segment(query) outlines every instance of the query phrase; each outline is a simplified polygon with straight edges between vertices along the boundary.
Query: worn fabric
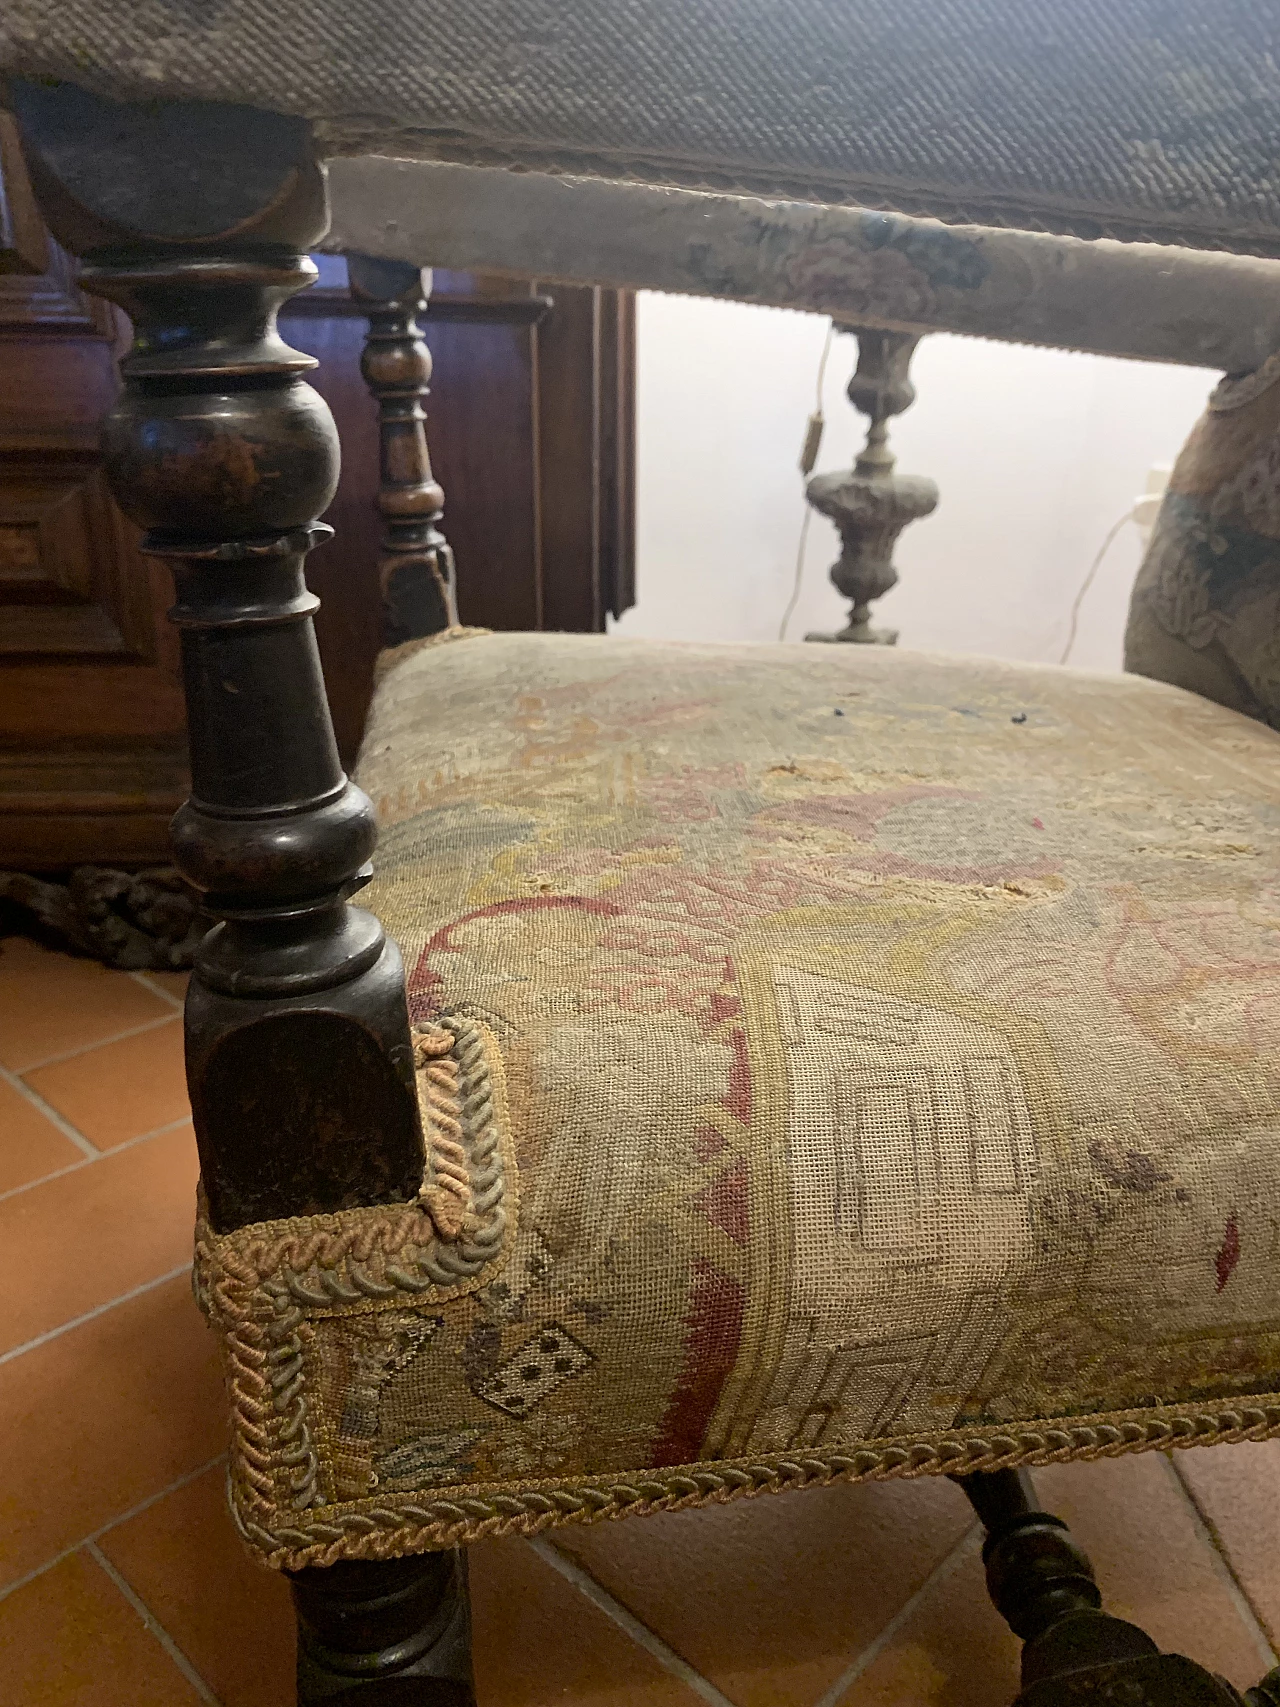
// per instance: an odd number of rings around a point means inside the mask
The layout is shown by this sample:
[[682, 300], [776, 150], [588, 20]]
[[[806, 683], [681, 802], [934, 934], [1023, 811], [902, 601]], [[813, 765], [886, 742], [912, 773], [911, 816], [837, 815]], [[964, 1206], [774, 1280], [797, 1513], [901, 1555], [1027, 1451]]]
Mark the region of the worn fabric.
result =
[[1273, 123], [1280, 96], [1275, 0], [980, 0], [611, 0], [341, 0], [225, 0], [207, 8], [182, 0], [9, 0], [0, 16], [0, 65], [32, 75], [62, 77], [120, 98], [189, 97], [242, 102], [319, 119], [330, 148], [532, 166], [884, 207], [974, 222], [1274, 252], [1280, 240], [1280, 170]]
[[[415, 1030], [415, 1059], [424, 1137], [424, 1180], [417, 1200], [258, 1223], [221, 1236], [210, 1228], [202, 1196], [196, 1228], [194, 1286], [197, 1301], [221, 1336], [232, 1427], [228, 1482], [232, 1511], [246, 1540], [279, 1564], [298, 1552], [369, 1557], [369, 1535], [378, 1529], [355, 1505], [379, 1506], [381, 1489], [410, 1488], [435, 1465], [435, 1431], [419, 1425], [410, 1439], [388, 1446], [395, 1377], [415, 1363], [442, 1323], [437, 1308], [496, 1282], [508, 1258], [517, 1223], [518, 1185], [499, 1054], [483, 1025], [457, 1017]], [[403, 1499], [392, 1528], [405, 1522]]]
[[1185, 687], [1280, 728], [1280, 356], [1272, 356], [1257, 372], [1222, 380], [1176, 462], [1133, 592], [1125, 642], [1125, 668]]
[[831, 1477], [926, 1471], [1280, 1430], [1280, 873], [1280, 735], [1214, 704], [1147, 680], [860, 648], [713, 647], [551, 635], [482, 635], [407, 651], [379, 687], [358, 773], [384, 825], [370, 902], [402, 945], [417, 1022], [485, 1025], [500, 1063], [520, 1206], [499, 1269], [465, 1291], [420, 1305], [362, 1299], [310, 1330], [346, 1344], [348, 1364], [322, 1359], [311, 1376], [324, 1496], [263, 1548], [280, 1563], [444, 1545], [479, 1534]]

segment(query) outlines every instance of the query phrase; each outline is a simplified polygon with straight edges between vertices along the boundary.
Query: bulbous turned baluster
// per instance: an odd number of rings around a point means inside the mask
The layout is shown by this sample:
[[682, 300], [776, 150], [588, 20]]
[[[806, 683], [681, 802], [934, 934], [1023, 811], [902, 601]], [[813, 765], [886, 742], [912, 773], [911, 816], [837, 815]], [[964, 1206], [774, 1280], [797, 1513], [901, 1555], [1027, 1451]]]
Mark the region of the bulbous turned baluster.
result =
[[307, 253], [328, 225], [324, 183], [305, 124], [276, 115], [210, 106], [119, 106], [72, 88], [20, 85], [14, 92], [33, 179], [55, 234], [84, 257], [83, 287], [121, 305], [134, 321], [135, 344], [121, 364], [123, 388], [103, 431], [105, 471], [121, 508], [145, 531], [143, 548], [172, 566], [188, 713], [193, 793], [173, 822], [174, 859], [219, 921], [200, 947], [186, 1005], [187, 1069], [203, 1178], [215, 1227], [413, 1196], [422, 1178], [422, 1146], [400, 955], [374, 916], [346, 903], [366, 877], [376, 837], [372, 804], [342, 773], [325, 696], [303, 568], [307, 549], [329, 531], [315, 520], [334, 496], [340, 458], [329, 409], [303, 376], [315, 360], [287, 347], [275, 326], [279, 305], [316, 275]]
[[432, 372], [432, 359], [417, 322], [431, 291], [431, 272], [406, 263], [353, 254], [347, 257], [351, 296], [368, 310], [370, 328], [361, 364], [362, 373], [380, 409], [380, 485], [378, 505], [385, 523], [379, 569], [383, 601], [386, 646], [458, 625], [455, 567], [451, 550], [439, 526], [445, 495], [433, 475], [426, 435], [424, 405]]
[[1008, 1469], [956, 1477], [987, 1531], [983, 1554], [991, 1600], [1014, 1632], [1023, 1639], [1022, 1689], [1014, 1707], [1084, 1707], [1085, 1703], [1132, 1707], [1272, 1707], [1280, 1688], [1280, 1669], [1242, 1696], [1224, 1679], [1181, 1655], [1164, 1653], [1137, 1625], [1101, 1611], [1102, 1599], [1090, 1562], [1061, 1519], [1040, 1510], [1029, 1474]]
[[926, 477], [895, 474], [895, 459], [888, 447], [888, 421], [908, 409], [917, 395], [908, 375], [918, 336], [843, 326], [844, 331], [856, 331], [860, 357], [846, 394], [857, 410], [871, 419], [866, 441], [851, 473], [816, 475], [807, 484], [807, 501], [834, 522], [841, 535], [842, 551], [829, 576], [839, 592], [852, 601], [847, 626], [835, 633], [809, 633], [805, 640], [883, 644], [896, 644], [897, 630], [872, 628], [870, 605], [897, 584], [898, 575], [892, 561], [898, 538], [909, 522], [932, 513], [939, 499], [936, 483]]
[[[347, 904], [367, 875], [376, 837], [372, 804], [342, 773], [326, 701], [303, 566], [307, 548], [330, 531], [315, 520], [333, 498], [338, 476], [338, 439], [327, 407], [302, 376], [316, 363], [284, 344], [275, 326], [279, 305], [316, 275], [306, 254], [328, 226], [324, 187], [305, 123], [254, 110], [200, 104], [117, 105], [71, 87], [11, 86], [38, 197], [56, 236], [85, 259], [84, 286], [122, 305], [134, 320], [135, 345], [122, 364], [123, 390], [103, 434], [107, 474], [120, 505], [145, 531], [144, 549], [169, 562], [175, 579], [191, 751], [192, 795], [174, 819], [174, 858], [219, 920], [199, 951], [185, 1007], [188, 1081], [211, 1220], [220, 1231], [267, 1219], [412, 1198], [422, 1182], [423, 1154], [401, 957], [372, 915]], [[464, 1566], [450, 1555], [438, 1560], [379, 1560], [294, 1575], [300, 1625], [298, 1702], [317, 1707], [377, 1679], [370, 1701], [412, 1700], [424, 1707], [474, 1707]]]

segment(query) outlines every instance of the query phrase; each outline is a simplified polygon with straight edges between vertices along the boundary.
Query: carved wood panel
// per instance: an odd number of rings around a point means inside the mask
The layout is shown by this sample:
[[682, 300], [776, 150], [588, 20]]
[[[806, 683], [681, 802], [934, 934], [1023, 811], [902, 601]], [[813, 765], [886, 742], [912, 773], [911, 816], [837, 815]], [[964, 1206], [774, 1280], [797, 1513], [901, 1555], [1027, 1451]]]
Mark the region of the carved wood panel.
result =
[[0, 114], [0, 866], [33, 868], [74, 863], [163, 859], [168, 819], [185, 792], [183, 716], [176, 650], [163, 613], [172, 599], [165, 576], [137, 550], [137, 534], [107, 493], [97, 449], [98, 427], [118, 388], [114, 360], [128, 329], [115, 310], [80, 293], [71, 260], [32, 220], [34, 209], [8, 117]]
[[[167, 859], [167, 821], [186, 791], [184, 721], [175, 635], [163, 616], [173, 597], [167, 570], [137, 552], [137, 535], [105, 491], [96, 448], [99, 426], [119, 388], [114, 359], [127, 343], [127, 328], [117, 312], [77, 291], [73, 266], [47, 235], [25, 226], [22, 252], [7, 243], [26, 194], [0, 113], [0, 169], [10, 221], [0, 209], [0, 867], [35, 869], [77, 863], [137, 863]], [[536, 285], [469, 274], [440, 274], [425, 330], [436, 364], [427, 420], [433, 458], [446, 490], [445, 528], [458, 556], [462, 619], [492, 626], [596, 629], [631, 602], [632, 304], [628, 293], [554, 288], [549, 310]], [[323, 601], [316, 628], [343, 759], [352, 762], [363, 724], [382, 624], [377, 575], [379, 524], [376, 411], [358, 370], [367, 321], [346, 290], [345, 261], [325, 257], [323, 285], [292, 302], [284, 336], [321, 359], [314, 380], [334, 411], [343, 444], [343, 478], [328, 517], [338, 536], [311, 554], [307, 577]]]

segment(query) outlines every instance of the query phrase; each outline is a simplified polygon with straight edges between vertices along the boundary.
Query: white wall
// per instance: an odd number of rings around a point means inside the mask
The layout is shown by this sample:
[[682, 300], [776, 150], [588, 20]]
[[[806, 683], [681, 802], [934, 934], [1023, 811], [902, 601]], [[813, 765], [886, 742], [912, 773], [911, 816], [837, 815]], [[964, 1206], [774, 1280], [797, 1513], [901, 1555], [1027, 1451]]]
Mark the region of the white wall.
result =
[[[879, 620], [900, 629], [903, 646], [1056, 661], [1065, 641], [1070, 605], [1108, 529], [1144, 488], [1149, 467], [1172, 462], [1218, 376], [1197, 371], [936, 335], [920, 344], [912, 367], [918, 402], [890, 431], [902, 471], [931, 475], [942, 490], [937, 512], [907, 529], [896, 556], [901, 584], [876, 607]], [[704, 300], [645, 294], [638, 313], [638, 605], [616, 625], [618, 633], [697, 639], [773, 640], [789, 596], [804, 505], [797, 463], [827, 324], [820, 317]], [[1109, 551], [1082, 610], [1073, 664], [1118, 669], [1127, 597], [1141, 552], [1137, 529], [1129, 523]], [[832, 525], [816, 515], [810, 527], [802, 594], [787, 637], [840, 626], [845, 605], [826, 579], [838, 545]], [[843, 395], [857, 352], [852, 338], [835, 339], [823, 391], [827, 426], [818, 469], [849, 465], [866, 426]]]

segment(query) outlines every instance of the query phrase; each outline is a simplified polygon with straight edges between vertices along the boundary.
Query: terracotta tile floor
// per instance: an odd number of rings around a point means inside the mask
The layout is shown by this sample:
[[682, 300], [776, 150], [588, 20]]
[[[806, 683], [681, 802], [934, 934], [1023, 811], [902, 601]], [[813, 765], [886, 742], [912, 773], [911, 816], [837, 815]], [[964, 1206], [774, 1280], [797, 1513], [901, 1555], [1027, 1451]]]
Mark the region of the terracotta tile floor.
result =
[[[181, 1076], [180, 978], [117, 974], [11, 937], [0, 944], [0, 1628], [0, 1707], [168, 1707], [194, 1701], [233, 1707], [289, 1707], [293, 1635], [285, 1586], [244, 1558], [223, 1510], [220, 1406], [212, 1342], [191, 1304], [186, 1280], [196, 1162]], [[1002, 1707], [1016, 1691], [1016, 1646], [984, 1598], [976, 1532], [954, 1487], [932, 1480], [827, 1490], [520, 1541], [485, 1542], [471, 1553], [480, 1707], [580, 1702], [615, 1707], [716, 1703], [721, 1707]], [[1280, 1442], [1050, 1469], [1038, 1477], [1047, 1503], [1067, 1517], [1097, 1565], [1110, 1607], [1245, 1686], [1269, 1669], [1280, 1633]]]

